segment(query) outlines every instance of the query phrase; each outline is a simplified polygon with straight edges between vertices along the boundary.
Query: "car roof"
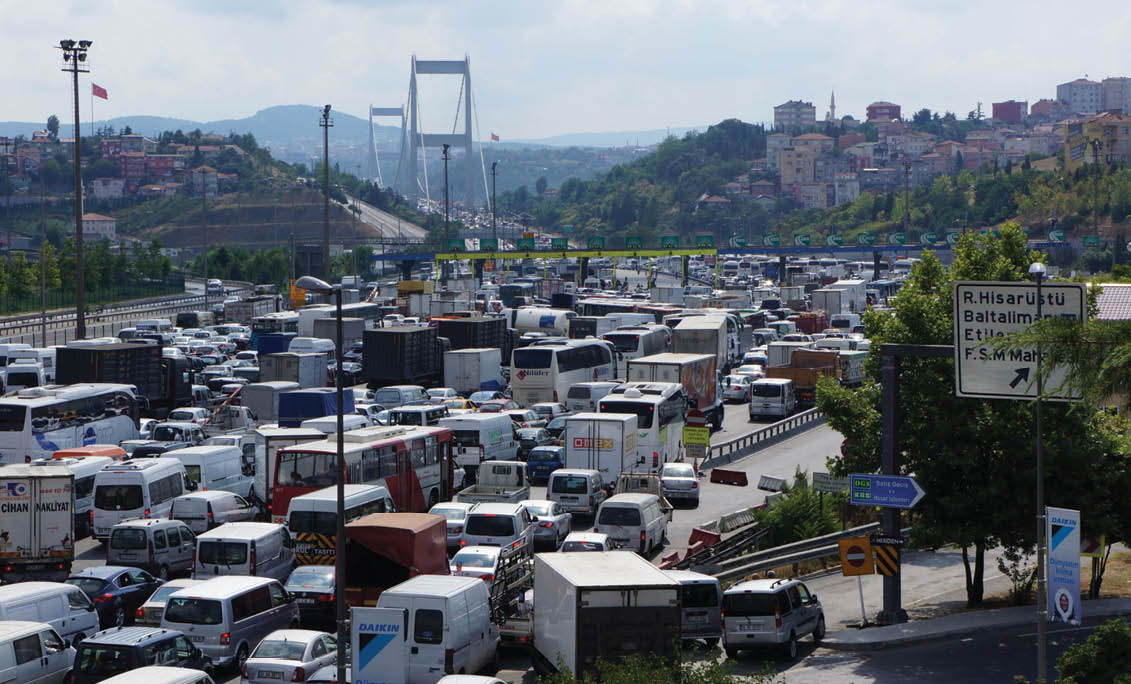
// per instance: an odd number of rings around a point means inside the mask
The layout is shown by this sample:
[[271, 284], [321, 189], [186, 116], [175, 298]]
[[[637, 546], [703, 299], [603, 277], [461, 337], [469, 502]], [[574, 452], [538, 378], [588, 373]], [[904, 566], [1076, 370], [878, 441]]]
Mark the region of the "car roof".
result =
[[135, 645], [149, 642], [155, 640], [178, 636], [182, 636], [183, 632], [155, 627], [133, 626], [120, 626], [102, 630], [87, 637], [82, 643], [94, 642], [100, 644]]
[[775, 592], [796, 583], [800, 583], [799, 580], [788, 578], [770, 578], [764, 579], [749, 580], [732, 586], [723, 593], [766, 593]]
[[586, 541], [608, 543], [610, 539], [608, 535], [604, 533], [586, 532], [570, 532], [567, 536], [564, 541]]
[[261, 586], [265, 586], [276, 581], [270, 578], [234, 575], [216, 577], [204, 581], [197, 585], [176, 591], [172, 596], [192, 598], [213, 599], [223, 599], [229, 597], [232, 593]]
[[301, 629], [282, 629], [273, 631], [264, 637], [263, 641], [274, 640], [309, 642], [318, 637], [328, 634], [320, 631]]
[[122, 521], [114, 525], [114, 527], [153, 527], [171, 523], [183, 525], [182, 521], [165, 518], [149, 518], [147, 519], [130, 519]]
[[518, 513], [521, 506], [520, 504], [502, 503], [481, 503], [470, 513], [481, 514], [512, 515]]
[[467, 546], [460, 549], [455, 555], [465, 552], [470, 552], [481, 553], [495, 556], [497, 557], [503, 549], [499, 546], [473, 545], [475, 546]]

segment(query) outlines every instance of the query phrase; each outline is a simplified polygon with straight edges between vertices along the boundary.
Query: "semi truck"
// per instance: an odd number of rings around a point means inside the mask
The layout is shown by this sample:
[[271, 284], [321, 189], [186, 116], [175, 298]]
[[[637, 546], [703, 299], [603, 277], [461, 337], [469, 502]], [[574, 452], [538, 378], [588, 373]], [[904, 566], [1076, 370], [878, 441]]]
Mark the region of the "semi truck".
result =
[[708, 423], [716, 429], [721, 428], [724, 410], [722, 398], [718, 386], [717, 358], [714, 354], [674, 353], [658, 354], [628, 361], [627, 381], [632, 382], [672, 382], [682, 384], [687, 395], [689, 409], [697, 409], [706, 415]]
[[56, 348], [56, 383], [63, 385], [86, 383], [105, 383], [128, 384], [137, 387], [137, 396], [143, 401], [143, 412], [154, 417], [163, 418], [170, 410], [191, 403], [191, 385], [185, 377], [190, 362], [184, 358], [163, 357], [161, 347], [156, 345], [133, 343], [109, 343]]
[[424, 326], [402, 326], [365, 331], [363, 339], [363, 373], [370, 389], [377, 389], [388, 385], [409, 384], [432, 386], [439, 383], [442, 378], [442, 354], [444, 350], [436, 328]]
[[278, 298], [271, 295], [252, 297], [233, 302], [224, 303], [224, 323], [237, 323], [243, 325], [250, 325], [253, 318], [277, 311]]
[[13, 464], [0, 467], [0, 517], [3, 521], [3, 533], [0, 537], [0, 581], [5, 584], [28, 580], [39, 580], [61, 582], [69, 575], [74, 557], [74, 511], [75, 505], [74, 476], [69, 467], [42, 462], [28, 464]]

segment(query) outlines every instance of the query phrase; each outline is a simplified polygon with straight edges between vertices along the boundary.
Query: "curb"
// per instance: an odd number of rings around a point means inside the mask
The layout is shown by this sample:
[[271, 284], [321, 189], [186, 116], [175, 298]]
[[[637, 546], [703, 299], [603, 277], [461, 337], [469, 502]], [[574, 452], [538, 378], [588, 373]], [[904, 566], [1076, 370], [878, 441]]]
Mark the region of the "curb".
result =
[[[990, 629], [1034, 625], [1034, 606], [1023, 606], [982, 611], [968, 611], [939, 618], [857, 630], [840, 630], [828, 633], [821, 643], [821, 647], [844, 651], [872, 651], [924, 643]], [[1102, 599], [1084, 604], [1085, 621], [1131, 614], [1131, 599]], [[940, 627], [942, 621], [954, 623]], [[845, 640], [841, 636], [857, 637]]]

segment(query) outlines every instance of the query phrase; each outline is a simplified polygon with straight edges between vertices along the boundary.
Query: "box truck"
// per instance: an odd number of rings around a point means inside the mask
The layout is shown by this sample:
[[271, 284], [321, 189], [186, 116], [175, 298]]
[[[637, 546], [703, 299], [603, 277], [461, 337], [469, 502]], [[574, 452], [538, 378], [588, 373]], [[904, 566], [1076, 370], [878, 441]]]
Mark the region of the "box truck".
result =
[[632, 382], [668, 382], [681, 383], [688, 398], [688, 408], [700, 410], [706, 415], [708, 423], [716, 429], [721, 428], [724, 410], [722, 398], [718, 388], [717, 357], [712, 354], [678, 353], [663, 353], [629, 360], [627, 381]]
[[275, 354], [259, 355], [260, 382], [284, 381], [297, 383], [302, 388], [326, 387], [327, 382], [327, 354], [320, 352], [301, 353], [291, 352], [284, 352]]
[[261, 422], [269, 423], [278, 421], [278, 413], [279, 395], [284, 392], [300, 389], [299, 383], [286, 381], [269, 381], [245, 385], [240, 392], [240, 396], [242, 405], [251, 409]]
[[454, 388], [457, 392], [469, 394], [481, 390], [501, 390], [504, 384], [501, 371], [501, 350], [497, 348], [465, 348], [444, 352], [444, 363], [443, 386]]
[[614, 486], [621, 472], [631, 470], [636, 463], [637, 415], [609, 413], [580, 413], [566, 418], [564, 468], [599, 470], [605, 488]]
[[0, 544], [0, 555], [5, 560], [0, 566], [0, 582], [7, 583], [29, 580], [62, 581], [70, 574], [74, 553], [74, 476], [69, 467], [40, 462], [31, 464], [13, 464], [0, 467], [0, 515], [4, 521]]
[[694, 354], [713, 354], [716, 358], [716, 368], [726, 369], [729, 365], [728, 324], [724, 316], [690, 316], [680, 320], [673, 330], [672, 343], [672, 350], [677, 353]]

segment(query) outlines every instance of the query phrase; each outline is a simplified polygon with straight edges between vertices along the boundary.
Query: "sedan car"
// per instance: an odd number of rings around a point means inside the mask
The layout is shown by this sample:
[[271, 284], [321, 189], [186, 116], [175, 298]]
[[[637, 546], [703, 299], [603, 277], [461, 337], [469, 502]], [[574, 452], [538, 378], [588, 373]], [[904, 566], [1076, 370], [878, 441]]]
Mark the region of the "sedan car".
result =
[[726, 376], [722, 379], [723, 397], [724, 401], [736, 401], [746, 403], [750, 402], [751, 392], [751, 386], [756, 377], [746, 373], [745, 375], [730, 375]]
[[509, 415], [515, 426], [519, 428], [544, 427], [547, 422], [538, 416], [534, 411], [527, 409], [513, 408], [502, 412]]
[[273, 631], [262, 640], [245, 663], [241, 673], [241, 684], [266, 684], [270, 682], [304, 682], [307, 673], [313, 673], [322, 667], [336, 663], [337, 639], [328, 633], [299, 629], [286, 629]]
[[521, 408], [519, 404], [512, 400], [503, 398], [501, 399], [494, 399], [481, 403], [478, 408], [480, 412], [496, 412], [514, 410]]
[[487, 582], [493, 582], [498, 568], [501, 546], [468, 546], [459, 550], [451, 559], [449, 563], [450, 574], [460, 576], [477, 577]]
[[135, 613], [135, 623], [154, 626], [160, 625], [166, 603], [169, 595], [181, 589], [198, 584], [203, 580], [179, 578], [167, 581], [159, 587], [154, 592]]
[[564, 539], [572, 530], [572, 515], [556, 502], [547, 500], [525, 500], [520, 502], [536, 520], [535, 526], [534, 545], [553, 549], [557, 549]]
[[544, 402], [531, 405], [531, 410], [535, 411], [539, 416], [548, 422], [556, 418], [570, 413], [564, 404], [555, 402]]
[[547, 482], [551, 474], [556, 470], [564, 467], [565, 451], [564, 447], [552, 445], [536, 446], [526, 454], [527, 470], [529, 480], [533, 483], [543, 483]]
[[299, 565], [292, 571], [284, 586], [288, 593], [294, 597], [299, 608], [301, 621], [305, 625], [314, 624], [333, 624], [335, 620], [335, 605], [334, 598], [335, 592], [334, 565]]
[[449, 551], [459, 548], [459, 543], [462, 536], [465, 519], [475, 504], [460, 502], [443, 502], [435, 505], [428, 512], [432, 514], [443, 515], [446, 520], [447, 546]]
[[661, 484], [664, 497], [674, 504], [680, 501], [688, 502], [697, 508], [699, 503], [699, 487], [698, 478], [694, 469], [691, 465], [684, 463], [665, 463], [661, 472]]
[[545, 429], [556, 439], [561, 439], [566, 426], [566, 416], [560, 416], [552, 420], [547, 424]]
[[450, 415], [458, 415], [464, 413], [473, 412], [476, 410], [474, 405], [468, 399], [460, 398], [444, 399], [441, 403], [449, 409]]
[[534, 447], [556, 445], [557, 440], [544, 428], [532, 427], [524, 427], [517, 430], [519, 445], [516, 456], [520, 460], [527, 460], [528, 455]]
[[427, 389], [426, 392], [428, 399], [435, 403], [439, 403], [447, 399], [454, 399], [459, 398], [459, 394], [455, 389], [448, 387], [442, 387]]
[[473, 392], [468, 398], [471, 403], [477, 407], [488, 401], [505, 398], [502, 392], [489, 390], [483, 390], [481, 391]]
[[121, 626], [133, 621], [137, 611], [163, 582], [144, 571], [130, 566], [91, 566], [69, 576], [64, 582], [79, 587], [95, 605], [101, 627]]
[[571, 532], [564, 540], [561, 547], [561, 552], [583, 552], [594, 551], [601, 552], [616, 549], [616, 545], [607, 534], [590, 532]]
[[207, 409], [203, 408], [179, 408], [172, 411], [168, 414], [167, 421], [190, 422], [199, 424], [207, 420], [211, 416], [211, 412]]
[[733, 371], [733, 375], [749, 375], [758, 378], [764, 377], [765, 372], [762, 366], [754, 364], [747, 364], [740, 366]]

